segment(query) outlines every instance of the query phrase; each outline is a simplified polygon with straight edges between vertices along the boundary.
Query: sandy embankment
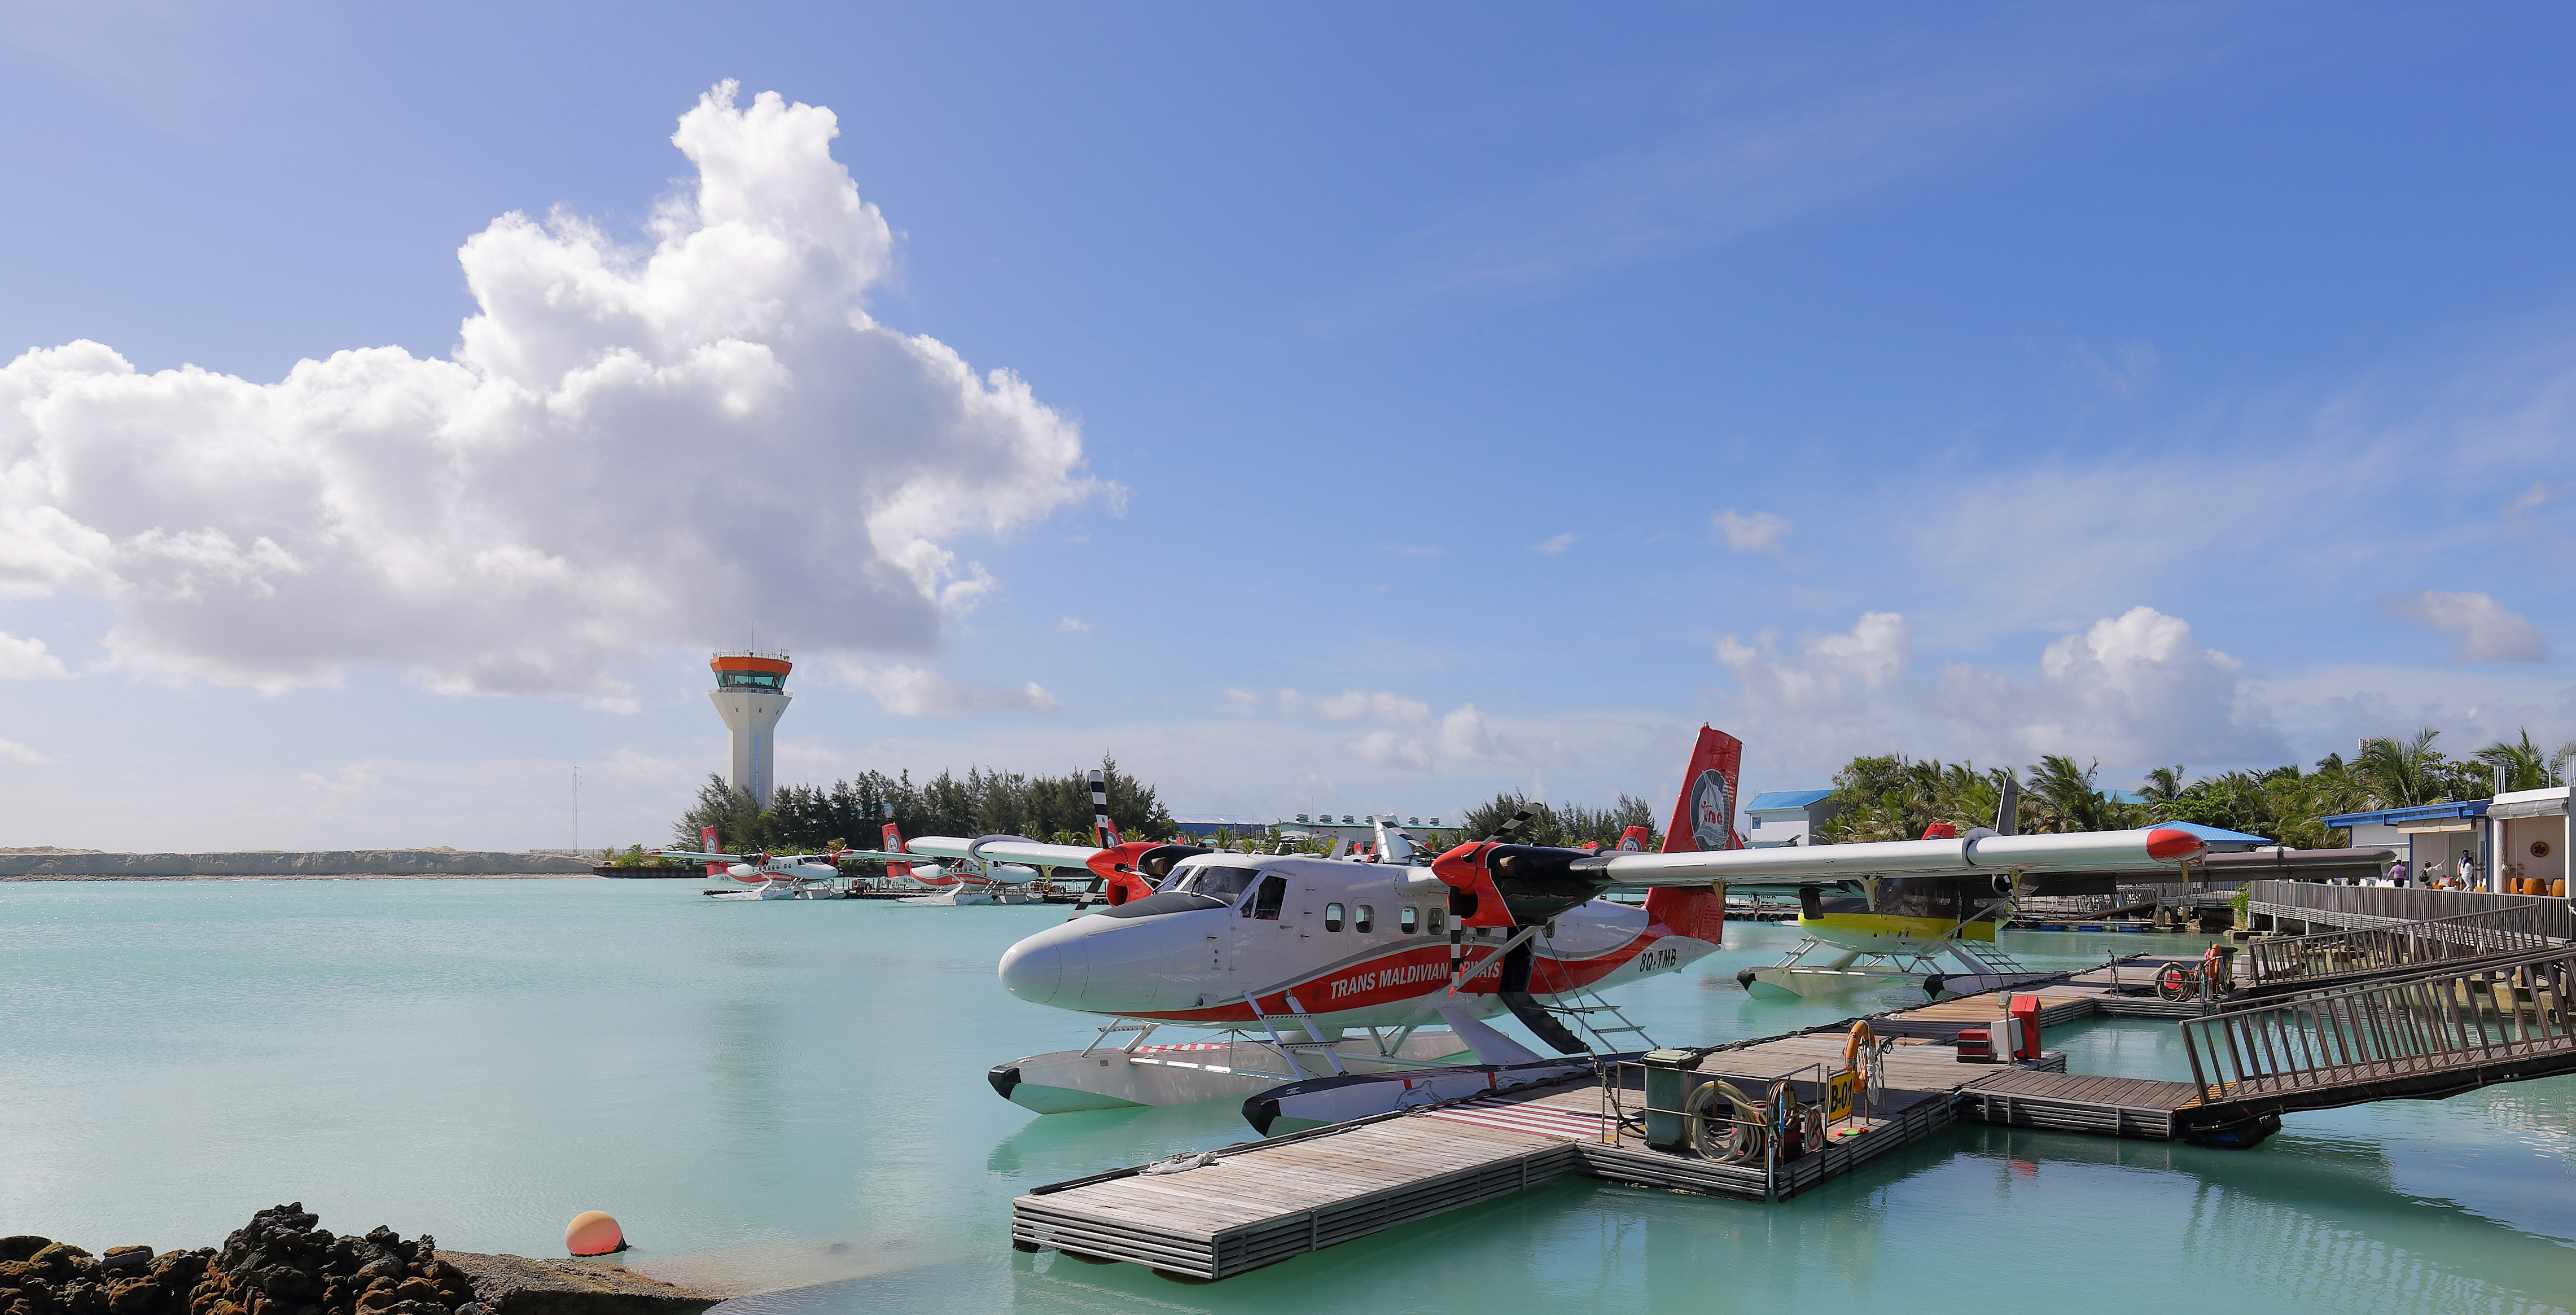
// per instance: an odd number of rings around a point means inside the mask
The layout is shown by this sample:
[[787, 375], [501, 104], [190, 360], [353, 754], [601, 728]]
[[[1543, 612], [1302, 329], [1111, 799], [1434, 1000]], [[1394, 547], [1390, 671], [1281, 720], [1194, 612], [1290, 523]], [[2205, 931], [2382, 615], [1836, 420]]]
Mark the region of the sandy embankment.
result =
[[254, 851], [207, 853], [119, 853], [46, 849], [0, 850], [0, 881], [97, 880], [192, 880], [262, 878], [336, 878], [421, 879], [560, 877], [592, 877], [591, 860], [563, 855], [483, 851], [456, 851], [444, 848], [319, 851]]

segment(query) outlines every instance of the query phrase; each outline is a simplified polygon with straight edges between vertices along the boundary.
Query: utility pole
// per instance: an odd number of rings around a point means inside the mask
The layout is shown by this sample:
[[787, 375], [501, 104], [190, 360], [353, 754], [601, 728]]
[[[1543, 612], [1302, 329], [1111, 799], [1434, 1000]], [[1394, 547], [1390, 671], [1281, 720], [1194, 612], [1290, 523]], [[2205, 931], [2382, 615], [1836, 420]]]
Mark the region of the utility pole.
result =
[[578, 837], [580, 766], [574, 765], [573, 772], [572, 822], [573, 851], [577, 858], [581, 853]]

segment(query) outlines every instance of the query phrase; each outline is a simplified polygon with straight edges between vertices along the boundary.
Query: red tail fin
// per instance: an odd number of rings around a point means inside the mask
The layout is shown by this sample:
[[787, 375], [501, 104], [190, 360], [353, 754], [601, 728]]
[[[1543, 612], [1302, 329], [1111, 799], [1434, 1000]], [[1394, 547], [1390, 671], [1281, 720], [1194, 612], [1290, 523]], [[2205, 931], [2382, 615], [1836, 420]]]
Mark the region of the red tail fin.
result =
[[[887, 822], [881, 830], [883, 851], [893, 853], [904, 853], [908, 851], [897, 824]], [[909, 878], [911, 874], [911, 865], [888, 860], [886, 867], [888, 875], [895, 878]]]
[[[717, 829], [711, 826], [703, 826], [701, 830], [702, 852], [711, 853], [722, 853]], [[726, 875], [726, 865], [711, 860], [707, 865], [706, 875], [713, 877]]]
[[[1721, 851], [1742, 847], [1733, 827], [1743, 746], [1737, 738], [1704, 725], [1694, 746], [1664, 839], [1663, 853]], [[1722, 889], [1657, 888], [1649, 892], [1645, 908], [1651, 919], [1669, 926], [1675, 934], [1722, 944], [1724, 909]]]
[[1634, 852], [1643, 850], [1647, 841], [1651, 838], [1651, 830], [1643, 826], [1630, 826], [1625, 829], [1620, 840], [1615, 848], [1623, 852]]

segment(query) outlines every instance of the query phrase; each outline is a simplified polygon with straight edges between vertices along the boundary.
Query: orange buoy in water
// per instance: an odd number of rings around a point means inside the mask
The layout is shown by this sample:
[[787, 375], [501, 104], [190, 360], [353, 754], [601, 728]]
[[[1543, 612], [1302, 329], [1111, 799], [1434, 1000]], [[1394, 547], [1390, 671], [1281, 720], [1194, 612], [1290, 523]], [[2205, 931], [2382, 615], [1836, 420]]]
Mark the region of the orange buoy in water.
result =
[[592, 1256], [609, 1254], [627, 1249], [620, 1226], [613, 1217], [602, 1211], [593, 1210], [580, 1213], [571, 1220], [565, 1231], [565, 1247], [573, 1256]]

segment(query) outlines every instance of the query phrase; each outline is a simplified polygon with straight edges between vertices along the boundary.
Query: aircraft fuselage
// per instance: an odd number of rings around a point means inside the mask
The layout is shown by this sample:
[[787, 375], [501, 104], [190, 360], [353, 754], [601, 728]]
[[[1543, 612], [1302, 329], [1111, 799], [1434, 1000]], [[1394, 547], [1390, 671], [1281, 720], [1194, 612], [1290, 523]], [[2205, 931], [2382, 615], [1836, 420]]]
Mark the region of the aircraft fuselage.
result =
[[[1025, 939], [1006, 952], [998, 970], [1005, 989], [1029, 1002], [1103, 1015], [1202, 1025], [1257, 1024], [1257, 1014], [1306, 1013], [1324, 1027], [1396, 1026], [1433, 1021], [1425, 999], [1451, 986], [1450, 888], [1424, 868], [1297, 856], [1212, 854], [1188, 860], [1151, 896], [1081, 916]], [[1530, 943], [1529, 992], [1544, 1002], [1572, 990], [1608, 987], [1685, 967], [1719, 948], [1712, 942], [1676, 934], [1635, 907], [1596, 899], [1568, 910]], [[1499, 1014], [1505, 964], [1496, 959], [1461, 987], [1456, 1003], [1481, 1017]], [[1504, 929], [1472, 929], [1458, 946], [1466, 966], [1492, 956], [1507, 940]]]

